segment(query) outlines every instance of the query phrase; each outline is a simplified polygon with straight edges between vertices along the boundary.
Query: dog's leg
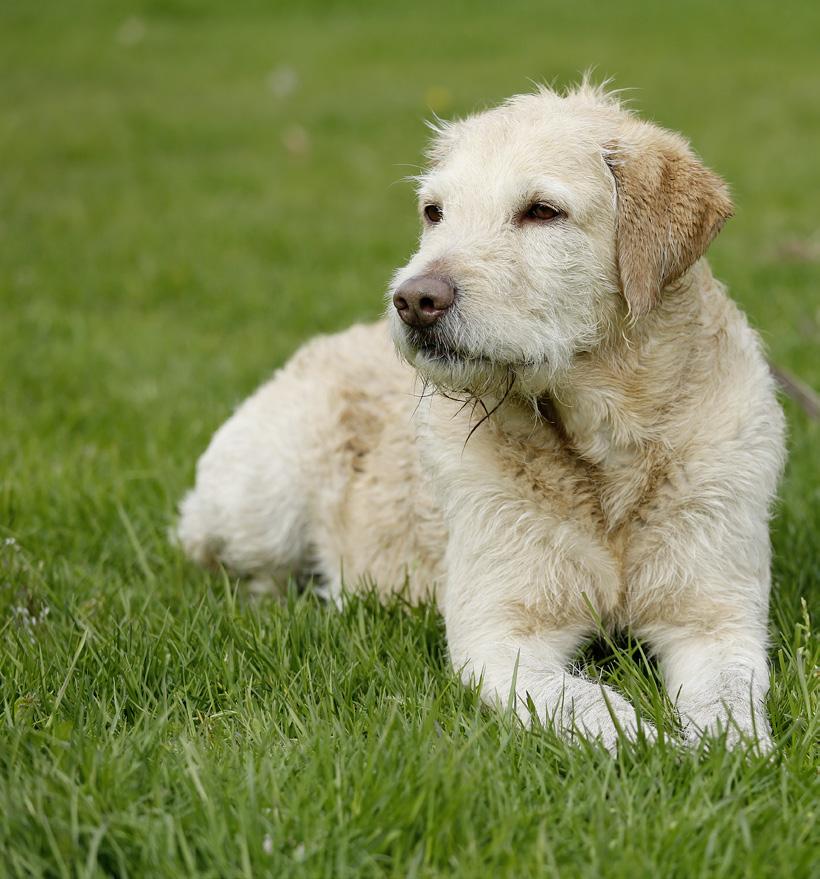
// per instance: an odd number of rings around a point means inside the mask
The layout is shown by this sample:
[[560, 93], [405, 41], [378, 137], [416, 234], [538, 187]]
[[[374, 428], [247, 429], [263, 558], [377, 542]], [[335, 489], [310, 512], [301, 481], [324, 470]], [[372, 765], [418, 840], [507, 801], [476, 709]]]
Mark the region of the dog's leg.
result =
[[745, 740], [756, 740], [765, 751], [772, 746], [764, 702], [769, 685], [764, 633], [760, 627], [728, 628], [714, 634], [705, 634], [694, 627], [666, 626], [656, 630], [651, 637], [670, 696], [680, 712], [686, 739], [695, 743], [704, 735], [714, 735], [725, 731], [728, 744], [735, 745]]
[[303, 569], [310, 552], [309, 540], [311, 471], [315, 469], [318, 456], [313, 450], [309, 388], [286, 368], [249, 398], [216, 433], [198, 463], [196, 485], [182, 501], [176, 535], [186, 554], [201, 565], [223, 564], [233, 573], [250, 578], [257, 589]]
[[[611, 688], [571, 672], [569, 666], [571, 657], [591, 630], [589, 623], [550, 628], [541, 623], [536, 612], [529, 613], [522, 607], [512, 605], [500, 597], [496, 578], [483, 583], [475, 576], [461, 582], [449, 581], [444, 602], [448, 641], [453, 664], [468, 685], [480, 683], [482, 696], [487, 702], [502, 707], [512, 703], [524, 724], [530, 721], [530, 701], [542, 722], [568, 738], [576, 734], [600, 739], [607, 749], [614, 751], [619, 740], [619, 729], [629, 738], [636, 738], [640, 727], [649, 738], [655, 737], [651, 724], [639, 722], [636, 712], [627, 700]], [[523, 591], [532, 593], [531, 586]]]
[[[562, 451], [551, 431], [534, 434], [531, 414], [508, 408], [505, 433], [500, 428], [475, 432], [465, 445], [469, 429], [456, 406], [441, 401], [429, 406], [420, 436], [422, 463], [437, 494], [448, 530], [444, 583], [439, 595], [453, 665], [467, 683], [480, 682], [483, 699], [493, 704], [512, 704], [524, 723], [530, 721], [530, 701], [542, 722], [569, 738], [576, 733], [601, 740], [610, 751], [616, 747], [620, 729], [628, 736], [637, 737], [640, 725], [634, 708], [617, 692], [571, 671], [569, 663], [583, 640], [595, 631], [594, 616], [606, 617], [619, 602], [620, 565], [601, 536], [595, 502], [583, 493], [584, 484], [574, 469], [565, 467]], [[650, 737], [654, 734], [647, 723], [644, 728]]]
[[680, 712], [686, 738], [691, 742], [724, 730], [728, 746], [756, 738], [764, 750], [772, 746], [764, 702], [770, 684], [766, 654], [770, 559], [767, 507], [776, 479], [773, 444], [763, 444], [752, 459], [737, 451], [731, 464], [743, 469], [736, 475], [726, 466], [708, 468], [689, 466], [681, 478], [687, 490], [683, 500], [675, 495], [659, 496], [635, 534], [626, 566], [632, 625], [635, 634], [647, 640], [657, 658], [670, 696]]

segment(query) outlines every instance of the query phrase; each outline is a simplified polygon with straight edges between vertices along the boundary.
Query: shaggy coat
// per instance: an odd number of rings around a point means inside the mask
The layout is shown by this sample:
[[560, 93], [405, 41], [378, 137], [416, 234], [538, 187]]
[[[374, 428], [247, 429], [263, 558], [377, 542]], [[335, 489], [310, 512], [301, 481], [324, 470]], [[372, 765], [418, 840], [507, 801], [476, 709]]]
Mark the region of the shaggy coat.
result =
[[[655, 654], [689, 739], [726, 729], [730, 743], [749, 736], [768, 746], [766, 631], [770, 581], [769, 512], [784, 459], [784, 421], [758, 338], [701, 257], [733, 209], [724, 182], [701, 164], [681, 137], [637, 118], [601, 90], [585, 85], [562, 96], [547, 90], [512, 99], [496, 109], [436, 129], [428, 171], [418, 181], [423, 230], [418, 250], [393, 279], [387, 321], [310, 341], [219, 430], [198, 464], [196, 486], [182, 504], [178, 536], [190, 557], [260, 580], [301, 572], [316, 575], [333, 598], [367, 580], [385, 593], [406, 587], [415, 601], [434, 595], [444, 615], [452, 665], [491, 702], [506, 702], [514, 690], [522, 720], [530, 719], [529, 700], [541, 718], [569, 736], [580, 732], [615, 747], [619, 728], [634, 737], [640, 728], [634, 708], [620, 694], [572, 671], [571, 659], [598, 626], [634, 632]], [[450, 293], [442, 307], [423, 303], [414, 324], [401, 293], [432, 282]]]

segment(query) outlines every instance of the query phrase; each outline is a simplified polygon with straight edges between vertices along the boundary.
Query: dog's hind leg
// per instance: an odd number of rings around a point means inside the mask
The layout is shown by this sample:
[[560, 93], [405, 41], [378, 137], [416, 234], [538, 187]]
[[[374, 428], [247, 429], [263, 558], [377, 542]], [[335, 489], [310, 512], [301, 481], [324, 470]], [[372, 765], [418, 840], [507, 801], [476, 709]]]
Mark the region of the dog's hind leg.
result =
[[417, 483], [417, 469], [410, 415], [415, 404], [412, 372], [397, 358], [384, 324], [358, 325], [340, 334], [318, 337], [306, 344], [219, 429], [198, 464], [195, 487], [182, 502], [177, 535], [186, 553], [200, 564], [218, 564], [253, 581], [280, 580], [292, 574], [317, 578], [319, 590], [338, 601], [344, 573], [353, 589], [366, 575], [381, 579], [385, 589], [401, 588], [409, 569], [415, 570], [418, 581], [435, 579], [442, 522]]
[[291, 363], [239, 407], [233, 416], [219, 429], [197, 464], [196, 485], [181, 502], [177, 538], [188, 556], [202, 565], [222, 564], [233, 573], [250, 578], [256, 585], [306, 571], [311, 562], [312, 488], [316, 483], [316, 409], [322, 406], [321, 389], [309, 385]]

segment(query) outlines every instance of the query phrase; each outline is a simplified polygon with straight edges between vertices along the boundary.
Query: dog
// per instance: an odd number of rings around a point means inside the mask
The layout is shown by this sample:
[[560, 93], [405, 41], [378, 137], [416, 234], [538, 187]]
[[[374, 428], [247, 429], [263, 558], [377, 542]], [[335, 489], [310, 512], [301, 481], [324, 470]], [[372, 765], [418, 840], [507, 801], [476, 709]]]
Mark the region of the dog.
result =
[[651, 648], [688, 741], [722, 733], [730, 745], [749, 740], [772, 747], [764, 703], [768, 687], [767, 624], [770, 571], [769, 515], [784, 462], [784, 420], [759, 339], [711, 272], [703, 253], [734, 210], [725, 183], [699, 160], [682, 137], [636, 117], [606, 88], [585, 82], [561, 94], [544, 88], [458, 122], [435, 122], [428, 170], [417, 179], [422, 230], [417, 252], [393, 277], [384, 321], [311, 341], [219, 429], [197, 467], [196, 486], [182, 502], [178, 536], [189, 557], [261, 581], [301, 572], [319, 578], [332, 599], [366, 581], [385, 593], [405, 589], [412, 600], [436, 599], [443, 614], [452, 666], [492, 704], [514, 703], [525, 724], [536, 715], [564, 736], [597, 738], [611, 750], [625, 737], [655, 736], [623, 695], [572, 670], [572, 655], [600, 628], [632, 632]]

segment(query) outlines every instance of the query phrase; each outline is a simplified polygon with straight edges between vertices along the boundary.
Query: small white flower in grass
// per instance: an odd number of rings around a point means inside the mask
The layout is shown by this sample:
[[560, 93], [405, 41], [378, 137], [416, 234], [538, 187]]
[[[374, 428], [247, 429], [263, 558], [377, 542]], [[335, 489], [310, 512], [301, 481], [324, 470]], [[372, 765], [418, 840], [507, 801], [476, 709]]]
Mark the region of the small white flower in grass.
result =
[[128, 46], [136, 45], [142, 41], [146, 34], [146, 27], [144, 22], [140, 17], [133, 16], [126, 19], [120, 26], [117, 31], [116, 38], [121, 45]]
[[272, 71], [269, 75], [267, 80], [269, 88], [274, 95], [279, 98], [285, 98], [294, 92], [298, 85], [298, 76], [295, 70], [288, 66], [282, 66]]
[[12, 613], [20, 625], [27, 629], [30, 629], [44, 622], [50, 611], [50, 608], [44, 604], [38, 613], [33, 614], [27, 606], [21, 605], [12, 607]]
[[295, 847], [292, 853], [293, 860], [298, 863], [301, 863], [305, 860], [306, 854], [305, 844], [301, 843]]
[[272, 838], [270, 834], [266, 834], [263, 839], [262, 845], [263, 851], [266, 855], [271, 855], [274, 849], [273, 842]]
[[32, 267], [24, 266], [15, 273], [14, 280], [17, 285], [21, 287], [30, 287], [36, 282], [37, 278], [35, 270]]
[[18, 621], [25, 626], [30, 626], [31, 624], [32, 617], [28, 608], [24, 606], [14, 606], [12, 610], [13, 615], [18, 618]]
[[304, 127], [296, 124], [289, 126], [283, 133], [282, 138], [282, 142], [287, 152], [294, 156], [302, 156], [308, 153], [310, 148], [310, 138], [308, 133]]

